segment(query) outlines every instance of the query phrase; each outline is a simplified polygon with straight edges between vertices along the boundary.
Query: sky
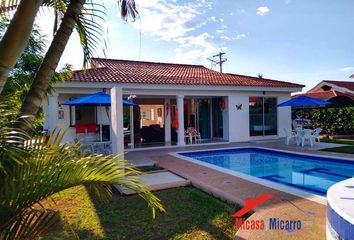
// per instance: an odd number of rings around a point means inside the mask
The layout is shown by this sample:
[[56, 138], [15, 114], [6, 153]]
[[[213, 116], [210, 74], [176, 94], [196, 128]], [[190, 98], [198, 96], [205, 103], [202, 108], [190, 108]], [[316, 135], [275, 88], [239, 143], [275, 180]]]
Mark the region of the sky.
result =
[[[95, 56], [120, 59], [204, 65], [217, 71], [219, 67], [213, 66], [207, 59], [221, 51], [227, 59], [223, 66], [224, 72], [255, 76], [261, 74], [266, 78], [289, 81], [306, 85], [304, 91], [308, 90], [322, 80], [349, 80], [349, 76], [354, 73], [354, 0], [335, 1], [331, 0], [196, 0], [135, 0], [140, 16], [135, 22], [125, 22], [120, 18], [118, 8], [115, 0], [104, 0], [108, 18], [101, 24], [106, 33], [104, 37], [108, 43], [105, 55], [99, 50]], [[77, 69], [82, 68], [82, 53], [77, 34], [73, 32], [59, 65], [70, 63]], [[53, 18], [52, 13], [49, 9], [43, 9], [36, 21], [47, 37], [47, 42], [51, 40]]]

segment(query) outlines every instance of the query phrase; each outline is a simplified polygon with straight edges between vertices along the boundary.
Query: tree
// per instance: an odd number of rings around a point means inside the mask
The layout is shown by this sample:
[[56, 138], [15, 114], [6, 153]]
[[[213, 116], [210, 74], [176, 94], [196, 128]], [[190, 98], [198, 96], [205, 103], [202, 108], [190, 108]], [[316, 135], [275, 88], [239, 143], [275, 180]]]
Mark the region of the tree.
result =
[[66, 189], [79, 185], [84, 185], [102, 200], [108, 202], [112, 194], [111, 184], [123, 186], [136, 192], [146, 201], [153, 211], [153, 216], [156, 209], [164, 211], [159, 199], [149, 191], [149, 187], [137, 177], [141, 174], [124, 160], [118, 160], [119, 156], [98, 156], [81, 154], [79, 144], [69, 145], [62, 145], [61, 141], [65, 133], [59, 130], [53, 133], [49, 138], [42, 136], [31, 138], [25, 132], [12, 129], [12, 124], [8, 119], [7, 115], [15, 115], [12, 111], [6, 110], [9, 106], [2, 101], [0, 108], [0, 208], [1, 215], [0, 222], [0, 238], [13, 240], [20, 239], [33, 239], [44, 233], [50, 231], [61, 222], [58, 213], [40, 206], [40, 201]]
[[[70, 36], [75, 26], [79, 34], [84, 53], [84, 66], [86, 66], [88, 60], [92, 55], [97, 46], [101, 42], [101, 28], [95, 20], [103, 18], [104, 11], [98, 8], [100, 5], [91, 0], [51, 0], [53, 1], [46, 0], [42, 3], [54, 7], [56, 11], [56, 14], [64, 13], [59, 29], [55, 33], [53, 40], [36, 75], [29, 91], [21, 108], [20, 115], [34, 116], [38, 110], [44, 97], [44, 92], [47, 88], [61, 57]], [[137, 13], [134, 0], [118, 0], [121, 10], [120, 12], [123, 19], [127, 19], [130, 15], [134, 20], [137, 14]], [[24, 129], [31, 126], [20, 121], [17, 126], [18, 127]], [[33, 117], [26, 120], [30, 122], [33, 121]], [[56, 21], [60, 18], [56, 17]]]
[[[45, 49], [44, 35], [42, 35], [38, 26], [34, 26], [30, 36], [28, 44], [24, 51], [11, 71], [1, 94], [5, 99], [9, 99], [11, 97], [13, 103], [12, 108], [15, 112], [19, 113], [23, 101], [33, 81], [34, 76], [40, 65], [43, 60]], [[65, 65], [62, 69], [55, 73], [45, 93], [46, 95], [50, 95], [54, 90], [52, 85], [58, 82], [62, 82], [72, 75], [72, 69], [70, 65]], [[44, 114], [41, 107], [35, 116], [35, 119], [31, 131], [33, 134], [42, 132]], [[0, 25], [0, 38], [9, 24], [8, 19], [4, 18]]]
[[27, 45], [32, 29], [36, 15], [42, 3], [42, 0], [21, 0], [23, 1], [15, 0], [10, 0], [6, 1], [0, 1], [0, 14], [2, 15], [7, 12], [16, 9], [16, 11], [5, 33], [0, 42], [0, 83], [4, 83], [7, 79], [9, 73], [24, 50]]

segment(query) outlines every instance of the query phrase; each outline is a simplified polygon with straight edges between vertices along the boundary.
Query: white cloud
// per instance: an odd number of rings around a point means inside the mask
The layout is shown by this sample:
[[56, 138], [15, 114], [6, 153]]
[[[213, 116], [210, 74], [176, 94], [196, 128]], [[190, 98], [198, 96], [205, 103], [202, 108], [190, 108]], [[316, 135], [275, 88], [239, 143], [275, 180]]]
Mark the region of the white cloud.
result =
[[338, 69], [338, 71], [343, 72], [353, 72], [354, 71], [354, 67], [346, 67]]
[[212, 16], [208, 18], [208, 21], [215, 22], [216, 22], [216, 17], [214, 16]]
[[[206, 14], [214, 0], [197, 0], [192, 3], [187, 1], [183, 3], [166, 0], [147, 0], [143, 1], [139, 1], [137, 8], [138, 8], [141, 16], [141, 27], [138, 21], [132, 24], [138, 29], [141, 28], [142, 32], [148, 34], [158, 40], [170, 42], [174, 42], [178, 45], [175, 50], [172, 60], [176, 62], [187, 63], [195, 63], [199, 64], [204, 63], [206, 58], [220, 51], [224, 51], [227, 49], [223, 45], [223, 40], [229, 40], [228, 37], [215, 36], [210, 32], [204, 32], [203, 26], [209, 22], [224, 22], [224, 19], [213, 16], [206, 17], [202, 14]], [[227, 26], [224, 24], [215, 30], [218, 34], [223, 34]]]
[[242, 33], [243, 34], [237, 34], [236, 39], [237, 40], [241, 39], [246, 37], [246, 34]]
[[256, 14], [262, 16], [266, 15], [270, 10], [267, 6], [262, 6], [258, 8]]

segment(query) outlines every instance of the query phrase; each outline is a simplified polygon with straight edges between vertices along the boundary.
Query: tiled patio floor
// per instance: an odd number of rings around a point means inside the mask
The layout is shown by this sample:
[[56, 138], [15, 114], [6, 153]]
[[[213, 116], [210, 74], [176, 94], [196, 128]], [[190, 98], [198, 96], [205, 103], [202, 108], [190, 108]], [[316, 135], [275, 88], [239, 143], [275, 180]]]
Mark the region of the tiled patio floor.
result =
[[[144, 162], [149, 161], [157, 162], [160, 166], [190, 180], [193, 185], [225, 200], [244, 205], [244, 198], [257, 198], [260, 194], [267, 193], [271, 193], [281, 198], [289, 200], [304, 211], [301, 211], [292, 205], [287, 203], [281, 203], [274, 200], [270, 200], [258, 207], [249, 219], [266, 219], [273, 218], [301, 220], [303, 225], [301, 230], [293, 232], [281, 231], [254, 231], [238, 230], [237, 239], [325, 239], [326, 215], [326, 206], [322, 204], [305, 199], [271, 188], [258, 184], [224, 173], [168, 155], [169, 152], [219, 148], [225, 148], [245, 146], [253, 146], [266, 147], [307, 153], [348, 157], [353, 157], [352, 155], [323, 152], [298, 148], [294, 148], [291, 146], [286, 146], [283, 141], [264, 141], [255, 143], [239, 143], [225, 144], [210, 146], [199, 146], [140, 151], [127, 153], [127, 158], [139, 163], [139, 158], [143, 159]], [[312, 214], [305, 214], [310, 211]]]

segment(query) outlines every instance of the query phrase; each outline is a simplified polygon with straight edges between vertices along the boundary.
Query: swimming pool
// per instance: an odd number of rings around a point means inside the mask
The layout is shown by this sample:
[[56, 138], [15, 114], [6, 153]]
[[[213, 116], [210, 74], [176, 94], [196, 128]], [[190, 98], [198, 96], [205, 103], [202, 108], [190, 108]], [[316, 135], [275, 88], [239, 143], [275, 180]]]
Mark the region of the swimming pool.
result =
[[318, 195], [325, 196], [329, 187], [336, 183], [354, 176], [354, 161], [349, 161], [352, 159], [340, 159], [336, 158], [292, 153], [261, 148], [248, 147], [246, 148], [241, 148], [218, 150], [190, 152], [177, 153], [194, 161], [196, 160], [200, 162], [217, 166], [219, 170], [221, 168], [244, 174], [264, 180], [294, 188]]

